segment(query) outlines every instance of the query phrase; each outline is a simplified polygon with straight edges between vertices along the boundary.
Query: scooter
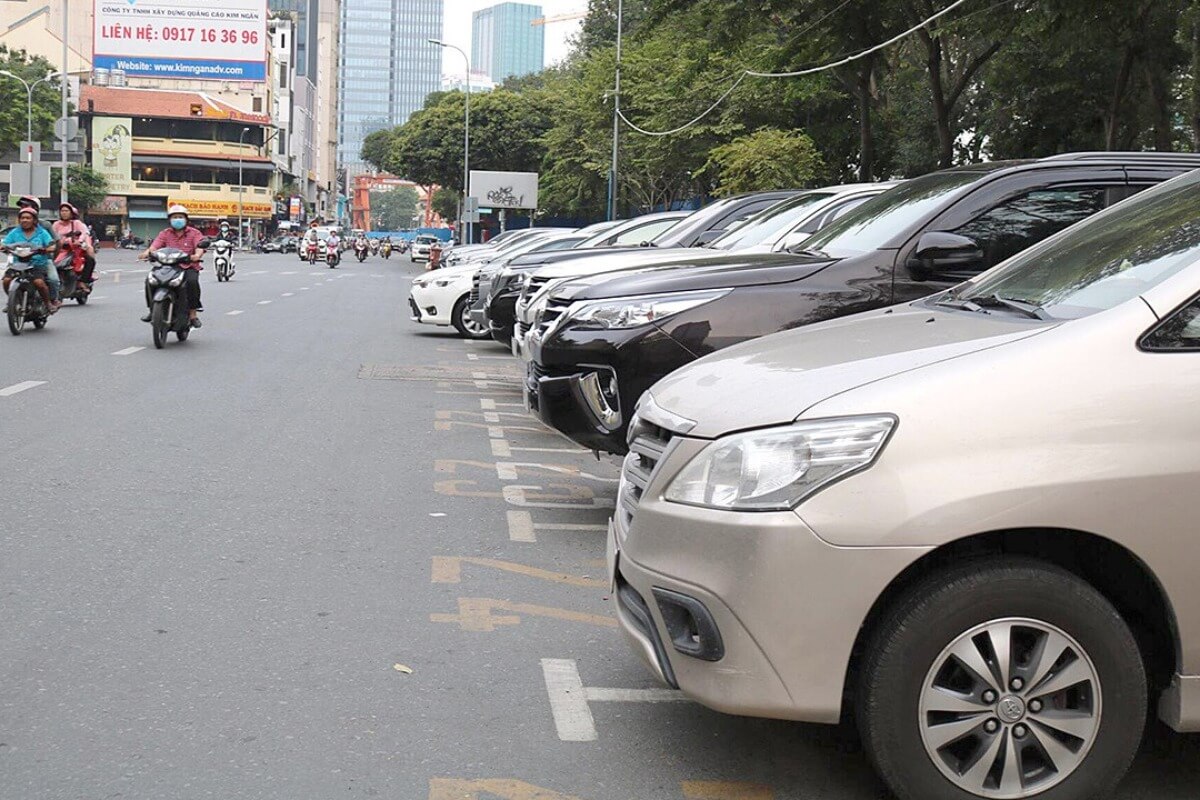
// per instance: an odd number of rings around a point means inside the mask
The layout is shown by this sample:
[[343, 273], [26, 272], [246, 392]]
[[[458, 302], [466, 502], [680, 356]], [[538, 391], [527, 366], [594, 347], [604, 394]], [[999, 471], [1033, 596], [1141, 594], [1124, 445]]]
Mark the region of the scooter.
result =
[[380, 241], [377, 239], [370, 239], [369, 242], [370, 251], [371, 255], [378, 255], [380, 246]]
[[[151, 322], [153, 341], [156, 349], [164, 349], [169, 332], [174, 332], [179, 342], [187, 341], [192, 327], [187, 308], [184, 285], [186, 268], [189, 256], [181, 250], [174, 248], [164, 248], [150, 253], [149, 259], [153, 265], [147, 277], [147, 286], [152, 293], [151, 306]], [[211, 242], [203, 238], [197, 247], [206, 250]]]
[[331, 241], [326, 244], [326, 260], [328, 267], [332, 269], [337, 267], [340, 260], [340, 252], [338, 246]]
[[8, 325], [12, 335], [19, 336], [28, 320], [38, 331], [44, 327], [50, 315], [50, 311], [34, 283], [33, 267], [32, 262], [33, 257], [44, 252], [44, 248], [38, 248], [27, 245], [16, 245], [6, 249], [12, 256], [7, 268], [9, 275], [14, 279], [10, 285], [6, 309]]
[[392, 245], [389, 241], [385, 241], [380, 248], [380, 253], [385, 260], [389, 259], [392, 252]]
[[354, 246], [355, 255], [360, 263], [364, 262], [369, 253], [369, 245], [364, 241], [362, 242], [356, 242]]
[[319, 256], [319, 245], [317, 241], [309, 241], [306, 246], [306, 250], [309, 264], [314, 266]]
[[214, 245], [214, 266], [218, 282], [228, 282], [235, 273], [235, 266], [232, 255], [232, 243], [224, 239], [217, 239]]
[[80, 233], [72, 231], [64, 235], [60, 250], [60, 255], [54, 260], [61, 286], [60, 293], [62, 300], [73, 300], [79, 305], [85, 305], [92, 290], [96, 277], [94, 271], [91, 281], [83, 281], [81, 277], [85, 264], [86, 254], [84, 250], [76, 241]]

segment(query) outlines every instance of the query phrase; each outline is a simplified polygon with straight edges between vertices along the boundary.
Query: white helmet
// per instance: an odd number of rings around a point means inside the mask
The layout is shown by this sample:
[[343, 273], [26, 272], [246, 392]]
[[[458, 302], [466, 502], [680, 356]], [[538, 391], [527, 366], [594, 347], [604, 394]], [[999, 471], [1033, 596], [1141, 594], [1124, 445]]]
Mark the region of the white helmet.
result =
[[168, 212], [168, 217], [180, 214], [184, 215], [186, 217], [190, 217], [189, 213], [186, 207], [180, 204], [174, 204], [169, 207]]

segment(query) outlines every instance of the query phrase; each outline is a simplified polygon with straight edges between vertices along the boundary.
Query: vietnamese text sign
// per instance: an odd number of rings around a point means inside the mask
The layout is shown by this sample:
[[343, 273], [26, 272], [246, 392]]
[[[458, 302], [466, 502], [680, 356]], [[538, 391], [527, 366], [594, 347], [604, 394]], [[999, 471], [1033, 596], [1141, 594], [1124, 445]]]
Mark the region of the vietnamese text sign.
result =
[[92, 119], [92, 168], [106, 178], [110, 192], [119, 194], [127, 193], [133, 189], [131, 173], [132, 145], [132, 119], [128, 117], [113, 117], [97, 116]]
[[94, 0], [93, 66], [99, 68], [124, 70], [130, 76], [238, 81], [264, 81], [266, 77], [268, 0], [223, 0], [220, 4], [207, 0]]
[[536, 173], [477, 171], [470, 171], [470, 196], [493, 208], [537, 209], [539, 177]]
[[[237, 201], [200, 199], [185, 197], [169, 197], [167, 205], [181, 204], [187, 208], [190, 217], [198, 219], [213, 219], [235, 217], [239, 216], [239, 206]], [[241, 207], [241, 217], [268, 219], [272, 216], [274, 208], [272, 202], [252, 201], [245, 201]]]

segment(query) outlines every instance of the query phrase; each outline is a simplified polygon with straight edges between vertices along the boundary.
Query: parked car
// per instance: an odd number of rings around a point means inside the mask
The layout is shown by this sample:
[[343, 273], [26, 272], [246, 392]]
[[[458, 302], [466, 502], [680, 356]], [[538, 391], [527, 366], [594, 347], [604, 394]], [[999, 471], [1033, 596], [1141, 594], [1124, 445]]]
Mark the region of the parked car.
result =
[[[418, 323], [454, 327], [462, 337], [473, 339], [489, 339], [490, 332], [487, 327], [474, 320], [470, 313], [470, 297], [479, 267], [475, 262], [463, 265], [443, 268], [428, 275], [414, 278], [410, 295], [410, 308], [413, 320]], [[531, 251], [537, 248], [551, 246], [559, 241], [572, 238], [572, 233], [567, 229], [548, 229], [514, 241], [513, 251], [517, 253]]]
[[908, 181], [867, 202], [806, 241], [800, 254], [731, 254], [705, 263], [659, 268], [559, 285], [543, 297], [541, 319], [526, 337], [529, 362], [527, 389], [530, 405], [544, 421], [585, 446], [616, 453], [625, 453], [628, 421], [637, 398], [657, 380], [698, 357], [758, 336], [926, 296], [984, 271], [1008, 257], [1142, 189], [1200, 166], [1200, 155], [1085, 152], [1026, 162], [999, 162], [945, 170]]
[[1107, 210], [949, 291], [925, 299], [744, 343], [699, 360], [655, 385], [638, 407], [607, 546], [620, 627], [659, 679], [712, 708], [729, 713], [827, 723], [852, 715], [874, 765], [900, 800], [1079, 799], [1106, 797], [1127, 770], [1138, 748], [1149, 706], [1175, 731], [1200, 731], [1200, 549], [1194, 546], [1200, 455], [1200, 420], [1194, 412], [1200, 372], [1200, 174], [1195, 171]]
[[[657, 261], [663, 257], [662, 250], [704, 247], [773, 204], [802, 194], [798, 189], [755, 193], [722, 199], [694, 212], [649, 240], [642, 241], [642, 246], [656, 248], [658, 252], [628, 251], [628, 261], [620, 253], [614, 254], [621, 259], [615, 261], [613, 251], [580, 248], [568, 252], [547, 254], [512, 260], [508, 273], [497, 280], [498, 285], [493, 291], [493, 299], [486, 307], [494, 339], [508, 346], [512, 346], [516, 315], [516, 300], [528, 284], [529, 275], [551, 265], [561, 267], [560, 277], [566, 274], [585, 274], [593, 259], [608, 258], [605, 265], [595, 264], [596, 269], [618, 269]], [[611, 247], [629, 246], [629, 231], [622, 231], [620, 226], [610, 232]]]
[[422, 234], [415, 237], [409, 250], [410, 260], [413, 263], [420, 261], [428, 262], [430, 257], [430, 248], [435, 242], [440, 244], [441, 240], [438, 236], [427, 234]]
[[554, 227], [535, 227], [531, 228], [511, 229], [492, 237], [487, 243], [463, 245], [456, 246], [446, 252], [446, 266], [453, 266], [470, 261], [487, 260], [492, 260], [497, 252], [511, 247], [526, 237], [548, 232], [561, 233], [573, 230], [568, 228]]
[[294, 252], [297, 247], [297, 238], [292, 236], [280, 236], [263, 243], [263, 252], [285, 253]]

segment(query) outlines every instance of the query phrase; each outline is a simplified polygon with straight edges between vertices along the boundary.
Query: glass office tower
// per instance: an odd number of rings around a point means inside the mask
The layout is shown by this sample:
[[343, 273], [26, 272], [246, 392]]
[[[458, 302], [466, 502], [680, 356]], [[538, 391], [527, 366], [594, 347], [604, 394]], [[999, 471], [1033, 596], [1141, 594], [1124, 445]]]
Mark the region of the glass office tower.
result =
[[442, 48], [428, 43], [428, 39], [442, 37], [444, 0], [343, 0], [341, 30], [339, 162], [353, 175], [367, 170], [360, 155], [363, 139], [373, 131], [405, 123], [412, 113], [422, 108], [427, 95], [441, 88]]
[[544, 25], [532, 25], [536, 19], [544, 16], [540, 6], [523, 3], [506, 2], [474, 12], [472, 18], [472, 65], [475, 71], [484, 72], [498, 84], [509, 77], [525, 75], [543, 70], [544, 52]]

